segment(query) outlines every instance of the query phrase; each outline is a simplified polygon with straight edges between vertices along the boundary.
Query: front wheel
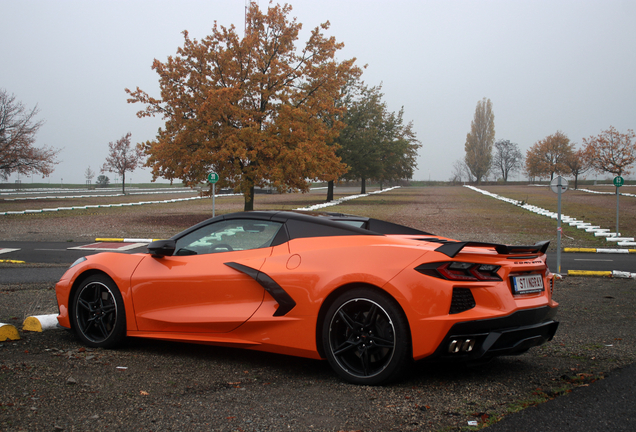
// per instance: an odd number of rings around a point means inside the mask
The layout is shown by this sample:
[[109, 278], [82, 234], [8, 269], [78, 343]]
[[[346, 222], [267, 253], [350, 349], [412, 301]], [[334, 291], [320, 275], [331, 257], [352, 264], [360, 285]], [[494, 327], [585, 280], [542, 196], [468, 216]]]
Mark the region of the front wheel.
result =
[[328, 309], [323, 325], [322, 340], [325, 353], [331, 366], [342, 379], [355, 384], [370, 385], [380, 385], [396, 379], [407, 367], [411, 360], [410, 335], [408, 323], [397, 303], [387, 295], [367, 288], [357, 288], [344, 293]]
[[124, 307], [121, 295], [114, 281], [105, 275], [94, 275], [84, 280], [73, 296], [73, 310], [71, 316], [75, 333], [84, 344], [93, 347], [111, 348], [120, 343], [126, 334], [126, 324]]

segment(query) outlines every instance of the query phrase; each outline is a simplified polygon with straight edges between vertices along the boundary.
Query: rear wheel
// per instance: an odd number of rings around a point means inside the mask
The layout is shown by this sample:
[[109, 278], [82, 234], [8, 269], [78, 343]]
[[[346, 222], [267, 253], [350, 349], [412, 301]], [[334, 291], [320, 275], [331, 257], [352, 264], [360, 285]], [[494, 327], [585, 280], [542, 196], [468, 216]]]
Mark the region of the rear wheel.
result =
[[367, 288], [358, 288], [347, 292], [337, 298], [328, 310], [324, 321], [322, 334], [324, 351], [331, 366], [341, 378], [352, 383], [367, 385], [379, 385], [397, 379], [411, 362], [410, 336], [408, 324], [401, 310], [394, 300], [387, 295]]
[[73, 296], [73, 311], [71, 316], [74, 329], [79, 339], [88, 346], [108, 348], [113, 347], [120, 343], [126, 334], [125, 312], [122, 297], [114, 281], [105, 275], [94, 275], [84, 280]]

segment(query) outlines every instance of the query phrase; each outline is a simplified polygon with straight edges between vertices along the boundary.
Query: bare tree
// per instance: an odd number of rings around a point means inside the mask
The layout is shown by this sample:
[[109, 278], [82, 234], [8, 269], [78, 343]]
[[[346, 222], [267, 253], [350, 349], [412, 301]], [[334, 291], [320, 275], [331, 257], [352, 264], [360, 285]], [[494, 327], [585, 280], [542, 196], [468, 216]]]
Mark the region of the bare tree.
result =
[[522, 166], [523, 156], [519, 148], [518, 144], [512, 142], [508, 140], [499, 140], [494, 143], [494, 151], [492, 163], [493, 168], [500, 172], [503, 180], [507, 183], [510, 174], [521, 169]]
[[452, 184], [462, 183], [465, 179], [469, 182], [473, 182], [473, 178], [470, 170], [466, 164], [465, 159], [457, 159], [453, 164], [453, 169], [452, 174], [449, 180]]
[[472, 176], [476, 179], [476, 183], [479, 184], [482, 178], [486, 178], [491, 167], [492, 155], [492, 150], [495, 136], [494, 119], [491, 100], [484, 98], [478, 102], [475, 110], [474, 119], [471, 123], [471, 131], [467, 135], [465, 146], [465, 161], [466, 165], [470, 170]]
[[134, 171], [139, 163], [143, 161], [143, 150], [139, 147], [130, 148], [131, 142], [130, 140], [131, 134], [130, 132], [117, 141], [109, 143], [109, 154], [101, 170], [102, 172], [115, 172], [122, 176], [122, 193], [125, 193], [125, 173], [128, 171]]
[[574, 189], [578, 189], [578, 177], [582, 174], [588, 171], [591, 167], [588, 160], [587, 160], [585, 151], [582, 149], [577, 150], [579, 151], [574, 151], [564, 162], [570, 169], [572, 174], [575, 178]]
[[89, 167], [86, 169], [85, 174], [84, 174], [88, 185], [89, 184], [90, 184], [92, 180], [95, 176], [95, 172]]
[[0, 89], [0, 177], [6, 179], [14, 172], [26, 175], [38, 172], [46, 176], [52, 173], [54, 165], [58, 163], [55, 159], [60, 150], [45, 147], [41, 148], [34, 148], [35, 136], [39, 129], [43, 125], [43, 121], [35, 121], [35, 117], [39, 112], [36, 105], [32, 110], [27, 110], [21, 102], [17, 101], [14, 95], [9, 95], [4, 89]]

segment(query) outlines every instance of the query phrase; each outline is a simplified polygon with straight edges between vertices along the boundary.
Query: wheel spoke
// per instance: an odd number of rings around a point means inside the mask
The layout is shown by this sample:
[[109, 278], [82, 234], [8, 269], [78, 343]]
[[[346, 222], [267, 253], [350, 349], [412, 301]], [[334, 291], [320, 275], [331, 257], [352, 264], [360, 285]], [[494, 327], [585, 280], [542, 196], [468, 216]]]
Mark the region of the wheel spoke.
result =
[[340, 356], [352, 350], [356, 349], [358, 345], [359, 344], [354, 341], [350, 340], [346, 341], [335, 348], [333, 354], [336, 356]]
[[347, 315], [344, 310], [340, 309], [337, 314], [341, 317], [345, 324], [351, 331], [356, 332], [356, 329], [361, 326], [355, 324], [357, 323], [355, 321]]
[[374, 323], [376, 318], [378, 315], [378, 309], [377, 305], [373, 304], [371, 304], [371, 308], [370, 309], [366, 314], [365, 318], [364, 323], [363, 322], [364, 327], [368, 327]]
[[96, 322], [97, 327], [101, 333], [104, 339], [108, 337], [109, 332], [104, 323], [104, 316], [103, 316], [98, 320]]
[[93, 290], [94, 300], [93, 298], [93, 303], [98, 303], [101, 299], [101, 290], [99, 286], [96, 286]]
[[96, 326], [95, 322], [96, 318], [97, 317], [91, 317], [86, 320], [83, 332], [84, 333], [86, 334], [90, 332], [91, 328]]
[[394, 348], [395, 344], [395, 343], [394, 339], [389, 339], [376, 336], [373, 339], [376, 346], [382, 348]]
[[105, 315], [108, 315], [112, 313], [114, 311], [116, 311], [116, 307], [115, 304], [106, 304], [108, 305], [104, 305], [100, 308], [101, 312]]
[[78, 305], [81, 306], [90, 312], [92, 309], [93, 302], [89, 302], [81, 298], [78, 301]]
[[369, 350], [365, 348], [360, 354], [360, 361], [363, 375], [367, 377], [370, 373], [370, 367]]

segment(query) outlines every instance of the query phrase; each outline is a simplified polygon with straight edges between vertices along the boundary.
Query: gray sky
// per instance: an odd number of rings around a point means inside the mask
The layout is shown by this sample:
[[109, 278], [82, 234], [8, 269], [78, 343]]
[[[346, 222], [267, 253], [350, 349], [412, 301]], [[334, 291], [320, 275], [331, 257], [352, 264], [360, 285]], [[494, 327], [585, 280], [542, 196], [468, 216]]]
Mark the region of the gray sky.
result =
[[[580, 146], [584, 137], [595, 135], [612, 125], [622, 132], [636, 127], [636, 0], [561, 1], [465, 0], [427, 1], [291, 0], [292, 13], [304, 27], [298, 46], [304, 45], [310, 30], [326, 20], [332, 22], [328, 33], [346, 44], [338, 56], [340, 60], [356, 57], [360, 66], [368, 65], [362, 77], [369, 85], [381, 84], [390, 110], [397, 111], [404, 105], [406, 120], [412, 120], [422, 147], [414, 180], [449, 180], [454, 161], [464, 157], [464, 145], [477, 102], [484, 97], [491, 99], [495, 115], [496, 139], [507, 139], [517, 143], [524, 152], [537, 141], [560, 130]], [[131, 131], [133, 143], [154, 139], [162, 119], [138, 119], [135, 114], [143, 106], [127, 103], [124, 88], [138, 87], [158, 98], [158, 76], [150, 69], [154, 58], [163, 61], [183, 44], [183, 29], [199, 40], [209, 34], [214, 21], [225, 26], [235, 25], [242, 34], [246, 0], [130, 0], [126, 1], [0, 0], [1, 19], [0, 32], [0, 85], [28, 107], [39, 106], [39, 118], [46, 121], [37, 136], [37, 144], [61, 148], [59, 165], [50, 177], [50, 183], [84, 183], [86, 167], [98, 172], [105, 160], [109, 144]], [[149, 169], [138, 169], [126, 178], [135, 182], [151, 180]], [[260, 0], [260, 7], [267, 7], [268, 2]]]

